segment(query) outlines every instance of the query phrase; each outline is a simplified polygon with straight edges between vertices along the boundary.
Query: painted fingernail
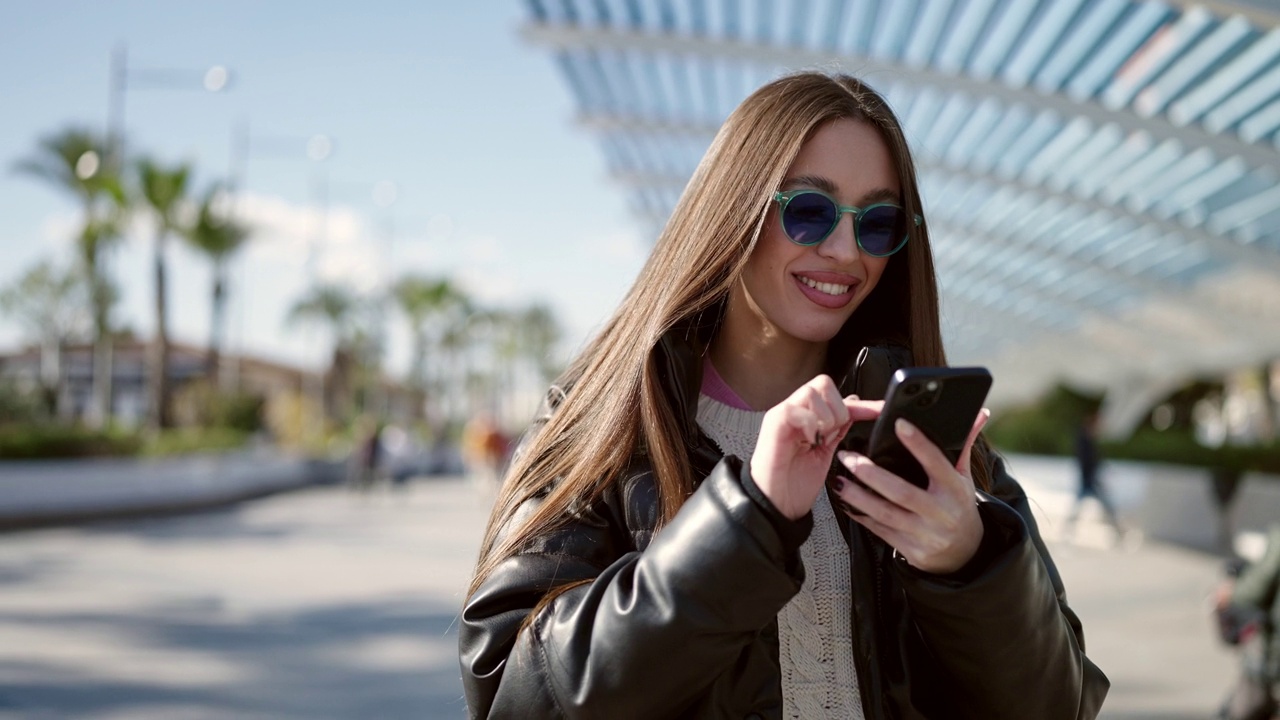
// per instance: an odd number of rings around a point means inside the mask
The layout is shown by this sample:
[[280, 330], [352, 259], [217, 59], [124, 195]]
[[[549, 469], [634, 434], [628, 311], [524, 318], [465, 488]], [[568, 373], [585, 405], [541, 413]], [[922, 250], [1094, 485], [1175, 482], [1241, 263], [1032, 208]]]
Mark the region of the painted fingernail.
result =
[[834, 489], [838, 492], [843, 490], [846, 484], [846, 479], [837, 476], [833, 482]]
[[895, 429], [902, 437], [912, 437], [915, 435], [916, 431], [915, 427], [905, 419], [900, 418], [895, 421]]

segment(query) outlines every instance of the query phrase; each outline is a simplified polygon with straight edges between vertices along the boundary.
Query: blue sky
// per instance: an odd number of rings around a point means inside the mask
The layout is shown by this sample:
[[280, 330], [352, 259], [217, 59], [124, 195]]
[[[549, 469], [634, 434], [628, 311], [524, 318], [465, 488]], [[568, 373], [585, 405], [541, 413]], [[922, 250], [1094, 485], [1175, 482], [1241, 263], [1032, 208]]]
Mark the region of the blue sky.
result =
[[[543, 299], [556, 309], [566, 326], [566, 352], [578, 346], [616, 304], [642, 264], [648, 243], [625, 208], [621, 191], [608, 182], [601, 154], [586, 133], [574, 127], [572, 98], [545, 49], [528, 45], [518, 37], [525, 7], [517, 0], [466, 2], [110, 2], [4, 3], [0, 12], [0, 285], [6, 285], [42, 258], [69, 263], [77, 208], [70, 198], [11, 168], [33, 152], [39, 138], [70, 125], [106, 128], [109, 54], [123, 42], [137, 80], [145, 70], [191, 70], [191, 89], [135, 87], [126, 96], [129, 147], [166, 163], [193, 162], [198, 191], [228, 176], [234, 127], [248, 125], [252, 147], [241, 206], [260, 231], [235, 269], [229, 334], [232, 350], [316, 365], [324, 339], [283, 323], [289, 305], [306, 290], [308, 249], [320, 232], [315, 179], [321, 171], [329, 177], [330, 199], [326, 238], [316, 261], [318, 274], [374, 290], [392, 273], [452, 274], [475, 296], [491, 304], [512, 306]], [[171, 255], [171, 332], [181, 341], [202, 342], [207, 338], [209, 274], [203, 262], [179, 246]], [[151, 331], [150, 237], [140, 225], [114, 254], [110, 266], [124, 294], [117, 316], [144, 335]], [[200, 72], [219, 63], [232, 71], [232, 87], [217, 94], [199, 90]], [[332, 136], [335, 150], [321, 167], [305, 158], [305, 139], [316, 134]], [[371, 189], [379, 181], [395, 182], [398, 196], [388, 210], [374, 204]], [[20, 326], [0, 316], [0, 350], [24, 341]], [[392, 368], [405, 365], [402, 338], [391, 347]]]

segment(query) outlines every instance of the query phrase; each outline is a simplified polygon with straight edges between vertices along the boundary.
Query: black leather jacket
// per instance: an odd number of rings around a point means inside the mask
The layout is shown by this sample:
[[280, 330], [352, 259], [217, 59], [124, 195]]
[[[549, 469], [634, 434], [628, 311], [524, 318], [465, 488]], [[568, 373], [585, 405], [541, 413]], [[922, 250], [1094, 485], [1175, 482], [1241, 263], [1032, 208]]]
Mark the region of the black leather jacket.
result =
[[[779, 718], [783, 714], [776, 615], [798, 591], [805, 575], [798, 551], [813, 520], [790, 524], [758, 492], [741, 460], [721, 455], [698, 431], [694, 417], [702, 364], [690, 345], [670, 335], [654, 350], [666, 369], [667, 388], [682, 410], [693, 466], [703, 479], [672, 522], [655, 534], [658, 503], [652, 474], [642, 458], [592, 506], [578, 511], [568, 525], [501, 563], [464, 605], [459, 634], [462, 678], [473, 717], [528, 718]], [[986, 532], [978, 556], [955, 576], [933, 576], [913, 570], [879, 539], [837, 513], [851, 548], [853, 653], [866, 718], [964, 718], [1040, 720], [1095, 718], [1110, 683], [1085, 656], [1080, 622], [1066, 604], [1062, 582], [1042, 542], [1023, 491], [996, 460], [991, 493], [980, 493], [979, 508]], [[880, 351], [878, 366], [842, 377], [843, 392], [858, 388], [862, 397], [882, 397], [888, 373], [903, 357]], [[558, 596], [522, 629], [532, 609], [550, 588], [579, 583]], [[538, 501], [532, 499], [508, 524], [513, 527]]]

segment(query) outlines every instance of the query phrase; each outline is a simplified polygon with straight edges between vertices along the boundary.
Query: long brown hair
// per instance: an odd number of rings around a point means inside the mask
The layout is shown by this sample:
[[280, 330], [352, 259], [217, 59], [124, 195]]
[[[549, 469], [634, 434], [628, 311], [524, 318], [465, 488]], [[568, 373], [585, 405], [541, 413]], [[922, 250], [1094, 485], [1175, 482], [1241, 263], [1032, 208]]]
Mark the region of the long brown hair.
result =
[[[638, 447], [643, 449], [655, 477], [659, 500], [659, 527], [670, 521], [694, 488], [687, 447], [673, 401], [665, 391], [652, 351], [666, 331], [721, 309], [758, 240], [776, 191], [807, 138], [823, 123], [842, 118], [868, 122], [880, 132], [896, 165], [905, 211], [923, 215], [914, 165], [901, 126], [883, 98], [862, 82], [850, 76], [807, 72], [782, 77], [753, 92], [726, 120], [693, 175], [634, 285], [603, 329], [576, 358], [561, 379], [560, 386], [571, 388], [545, 425], [531, 437], [510, 470], [491, 515], [469, 594], [474, 592], [493, 568], [531, 539], [546, 534], [572, 514], [573, 507], [592, 503], [610, 484], [618, 482]], [[917, 365], [946, 365], [940, 332], [936, 282], [926, 223], [912, 229], [906, 252], [892, 256], [876, 289], [866, 298], [831, 344], [834, 351], [882, 342], [905, 344]], [[517, 524], [512, 518], [521, 504], [533, 497], [543, 497], [535, 510]], [[981, 486], [986, 487], [985, 452], [978, 451], [973, 464]]]

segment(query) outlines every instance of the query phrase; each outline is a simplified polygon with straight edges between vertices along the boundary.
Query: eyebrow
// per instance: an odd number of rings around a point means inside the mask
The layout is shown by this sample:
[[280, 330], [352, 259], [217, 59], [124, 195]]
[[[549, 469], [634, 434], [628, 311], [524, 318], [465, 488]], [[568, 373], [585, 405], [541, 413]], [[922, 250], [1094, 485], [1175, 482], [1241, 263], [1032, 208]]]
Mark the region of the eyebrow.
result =
[[[820, 190], [834, 197], [838, 192], [835, 183], [823, 176], [802, 175], [786, 178], [781, 185], [782, 191], [804, 187], [809, 187]], [[857, 199], [858, 204], [863, 206], [882, 202], [900, 203], [900, 197], [898, 192], [885, 188], [878, 188], [866, 193]]]

